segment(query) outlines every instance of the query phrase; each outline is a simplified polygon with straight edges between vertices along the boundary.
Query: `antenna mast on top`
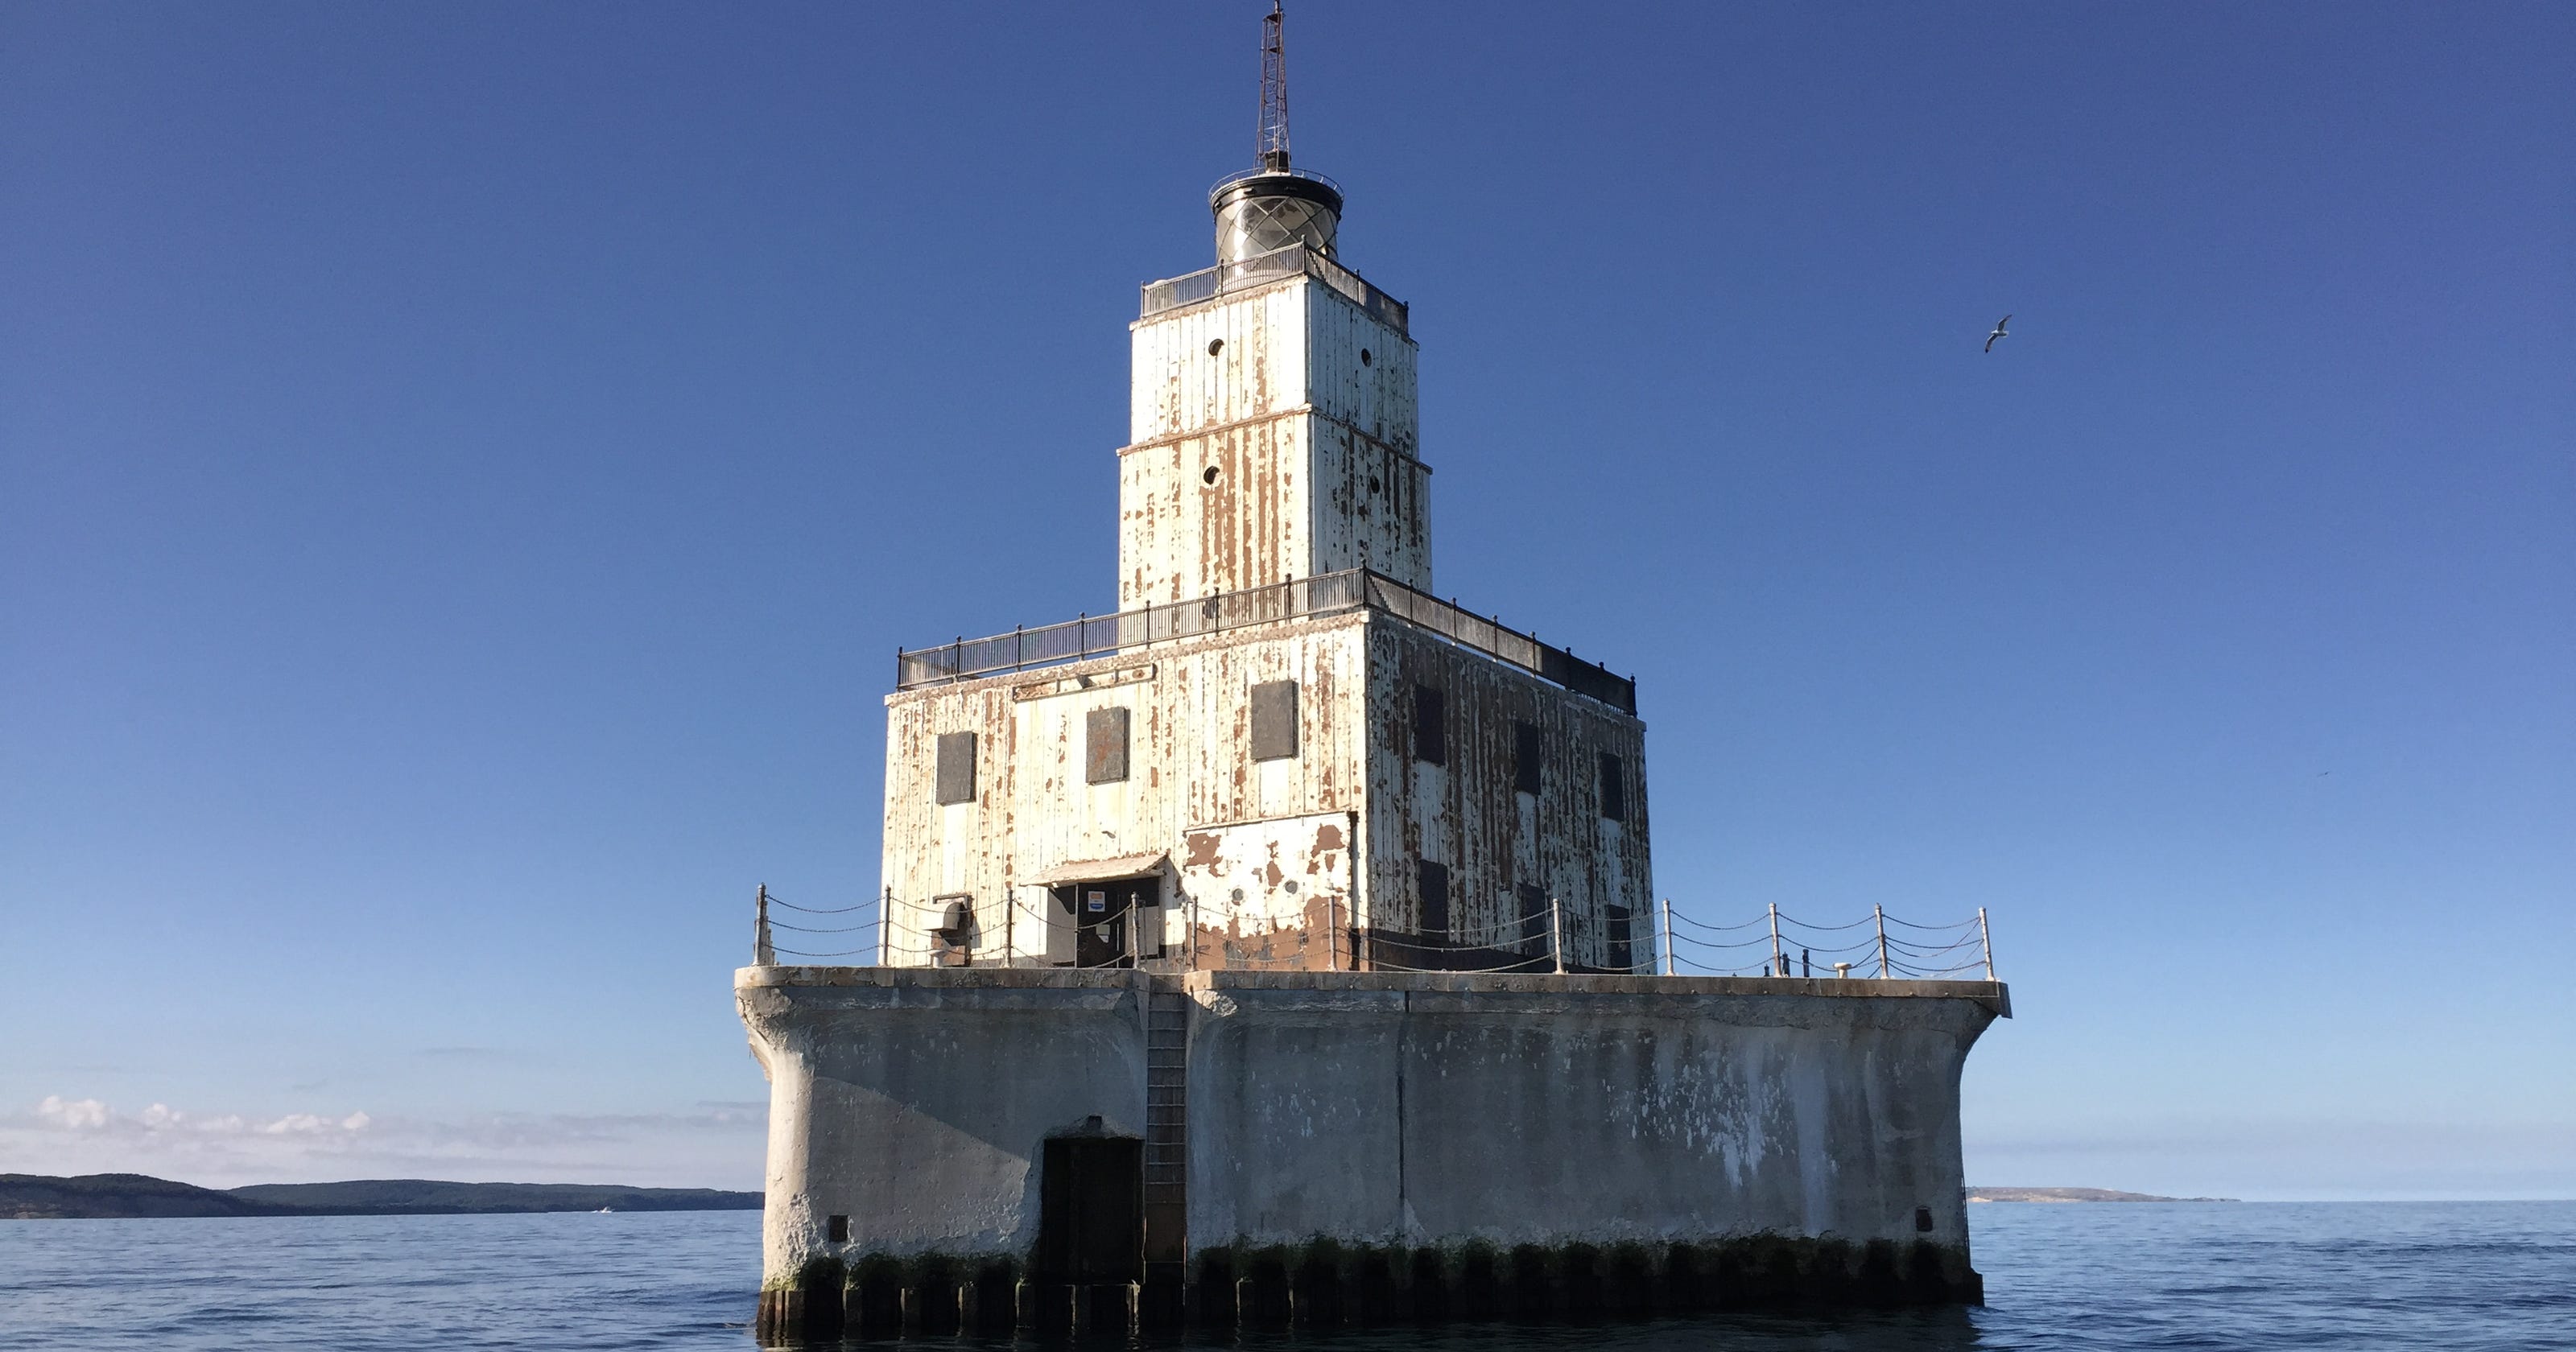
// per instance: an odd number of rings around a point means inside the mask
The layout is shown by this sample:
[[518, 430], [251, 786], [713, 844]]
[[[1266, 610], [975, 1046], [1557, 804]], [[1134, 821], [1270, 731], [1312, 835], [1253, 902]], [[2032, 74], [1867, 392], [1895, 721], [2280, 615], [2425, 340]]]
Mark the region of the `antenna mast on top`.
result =
[[1264, 19], [1261, 110], [1257, 138], [1257, 162], [1262, 169], [1274, 172], [1287, 170], [1290, 163], [1289, 127], [1284, 59], [1283, 15], [1280, 0], [1274, 0], [1274, 8]]

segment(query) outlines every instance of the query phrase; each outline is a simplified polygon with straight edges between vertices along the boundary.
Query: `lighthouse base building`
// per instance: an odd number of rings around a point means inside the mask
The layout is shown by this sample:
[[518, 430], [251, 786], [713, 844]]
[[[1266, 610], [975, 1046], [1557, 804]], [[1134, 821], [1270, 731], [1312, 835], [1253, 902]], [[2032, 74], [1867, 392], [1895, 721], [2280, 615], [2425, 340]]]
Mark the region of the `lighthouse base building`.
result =
[[1146, 287], [1133, 329], [1130, 443], [1117, 450], [1120, 546], [1116, 610], [900, 655], [888, 712], [882, 903], [873, 922], [762, 907], [755, 965], [736, 972], [736, 1001], [772, 1090], [760, 1337], [1532, 1317], [1773, 1304], [1973, 1301], [1957, 1113], [1963, 1059], [2009, 997], [1978, 952], [1878, 938], [1875, 963], [1795, 961], [1774, 932], [1690, 941], [1652, 898], [1644, 742], [1634, 682], [1436, 593], [1409, 310], [1339, 261], [1340, 188], [1289, 163], [1278, 79], [1267, 81], [1261, 165], [1213, 191], [1218, 265]]

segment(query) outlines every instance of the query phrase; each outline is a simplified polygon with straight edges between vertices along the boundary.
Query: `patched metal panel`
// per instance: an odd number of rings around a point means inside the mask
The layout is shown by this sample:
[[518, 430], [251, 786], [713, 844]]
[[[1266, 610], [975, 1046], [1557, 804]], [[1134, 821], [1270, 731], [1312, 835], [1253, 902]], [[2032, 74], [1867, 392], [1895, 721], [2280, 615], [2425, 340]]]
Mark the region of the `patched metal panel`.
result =
[[1349, 966], [1354, 850], [1352, 813], [1331, 813], [1192, 827], [1184, 835], [1178, 861], [1181, 897], [1176, 903], [1191, 934], [1192, 963], [1199, 967], [1337, 969]]
[[935, 801], [942, 805], [972, 802], [976, 796], [976, 734], [970, 731], [939, 734], [936, 745], [937, 766], [936, 770]]
[[1125, 781], [1129, 776], [1129, 748], [1130, 710], [1123, 705], [1090, 710], [1086, 715], [1085, 731], [1086, 749], [1086, 778], [1088, 783], [1097, 784]]
[[1273, 681], [1256, 684], [1250, 689], [1250, 757], [1256, 762], [1292, 757], [1298, 754], [1299, 689], [1294, 681]]

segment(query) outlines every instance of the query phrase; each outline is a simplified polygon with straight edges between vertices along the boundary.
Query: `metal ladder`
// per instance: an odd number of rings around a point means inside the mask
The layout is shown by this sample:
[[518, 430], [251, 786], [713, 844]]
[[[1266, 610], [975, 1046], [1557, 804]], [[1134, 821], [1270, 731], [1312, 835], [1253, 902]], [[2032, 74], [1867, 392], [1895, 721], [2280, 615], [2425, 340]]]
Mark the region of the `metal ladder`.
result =
[[1147, 1280], [1169, 1282], [1176, 1289], [1182, 1278], [1186, 1251], [1187, 1104], [1186, 1099], [1188, 998], [1170, 978], [1148, 978], [1146, 997], [1146, 1101], [1142, 1172]]

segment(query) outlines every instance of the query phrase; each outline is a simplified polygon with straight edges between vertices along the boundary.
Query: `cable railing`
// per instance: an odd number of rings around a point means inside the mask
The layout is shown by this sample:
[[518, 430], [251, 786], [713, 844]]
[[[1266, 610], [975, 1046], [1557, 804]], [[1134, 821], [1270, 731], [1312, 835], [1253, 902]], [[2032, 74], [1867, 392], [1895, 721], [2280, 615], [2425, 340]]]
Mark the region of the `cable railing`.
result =
[[[1185, 934], [1178, 944], [1144, 927], [1164, 925], [1163, 906], [1123, 912], [1116, 927], [1086, 926], [1051, 911], [1052, 903], [1007, 899], [988, 915], [960, 896], [911, 901], [886, 892], [876, 900], [842, 907], [807, 907], [784, 901], [763, 885], [756, 897], [755, 963], [763, 966], [859, 958], [846, 966], [1142, 967], [1155, 970], [1333, 970], [1417, 973], [1584, 974], [1905, 980], [1997, 980], [1986, 912], [1940, 925], [1889, 917], [1882, 908], [1839, 925], [1805, 921], [1771, 906], [1741, 923], [1717, 924], [1679, 913], [1667, 899], [1650, 916], [1590, 925], [1586, 934], [1572, 934], [1564, 906], [1551, 898], [1542, 909], [1522, 903], [1512, 918], [1482, 924], [1394, 929], [1361, 924], [1340, 895], [1323, 897], [1325, 924], [1301, 925], [1252, 907], [1221, 904], [1203, 911], [1195, 898], [1179, 899]], [[1079, 934], [1088, 927], [1094, 936], [1087, 950]]]
[[1091, 617], [919, 649], [898, 649], [896, 687], [903, 690], [1104, 657], [1134, 654], [1158, 644], [1290, 620], [1326, 617], [1370, 609], [1396, 617], [1467, 648], [1478, 650], [1631, 715], [1636, 712], [1635, 681], [1468, 610], [1366, 569], [1353, 569]]

